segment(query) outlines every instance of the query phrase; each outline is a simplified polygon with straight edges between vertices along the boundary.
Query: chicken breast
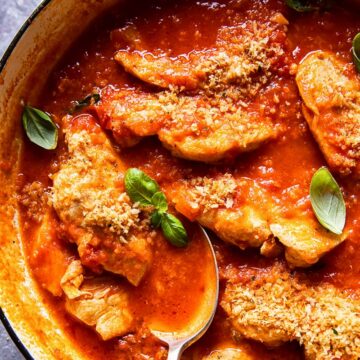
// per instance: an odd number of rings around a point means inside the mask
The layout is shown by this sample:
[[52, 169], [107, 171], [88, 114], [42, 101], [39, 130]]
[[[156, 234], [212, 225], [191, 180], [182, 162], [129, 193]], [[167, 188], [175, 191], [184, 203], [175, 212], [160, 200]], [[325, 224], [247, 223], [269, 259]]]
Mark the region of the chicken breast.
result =
[[196, 51], [175, 57], [170, 57], [166, 54], [152, 54], [145, 50], [139, 51], [137, 46], [135, 51], [121, 50], [116, 53], [115, 60], [123, 66], [125, 70], [143, 81], [161, 88], [167, 88], [176, 87], [182, 90], [208, 89], [207, 90], [221, 89], [231, 84], [247, 86], [258, 77], [262, 77], [262, 82], [266, 82], [265, 78], [270, 77], [280, 58], [285, 54], [283, 49], [286, 37], [286, 27], [274, 23], [262, 24], [252, 21], [248, 21], [243, 24], [236, 26], [226, 26], [219, 29], [216, 42], [214, 48], [201, 51]]
[[338, 59], [334, 54], [322, 51], [317, 51], [306, 56], [299, 66], [296, 79], [300, 93], [304, 102], [303, 113], [315, 138], [319, 145], [331, 169], [343, 175], [350, 175], [360, 179], [360, 79], [349, 69], [347, 64]]
[[269, 115], [265, 115], [260, 101], [253, 102], [259, 92], [286, 63], [285, 49], [286, 35], [283, 27], [249, 21], [241, 26], [220, 28], [215, 48], [172, 58], [165, 55], [157, 55], [142, 51], [120, 50], [114, 58], [128, 71], [144, 81], [165, 89], [159, 92], [146, 92], [135, 90], [115, 90], [111, 88], [104, 89], [101, 95], [102, 101], [95, 107], [102, 126], [112, 131], [117, 142], [122, 146], [132, 146], [145, 136], [157, 135], [162, 143], [176, 156], [192, 160], [206, 162], [215, 162], [255, 149], [265, 142], [277, 137], [280, 131], [279, 127]]
[[104, 277], [100, 277], [85, 279], [84, 272], [80, 260], [74, 260], [69, 266], [61, 281], [61, 285], [66, 296], [66, 310], [77, 319], [89, 326], [93, 327], [103, 340], [108, 340], [115, 337], [122, 336], [134, 330], [134, 322], [129, 307], [128, 298], [126, 292], [119, 283], [116, 283], [108, 278]]
[[234, 329], [240, 335], [272, 346], [276, 346], [284, 342], [298, 340], [304, 347], [307, 360], [331, 360], [338, 358], [356, 360], [360, 353], [360, 301], [352, 297], [330, 285], [311, 285], [292, 274], [282, 266], [274, 266], [271, 271], [264, 272], [257, 280], [240, 283], [228, 283], [221, 305], [225, 310]]
[[180, 56], [175, 59], [172, 59], [165, 55], [161, 55], [157, 56], [145, 51], [136, 51], [130, 52], [126, 50], [119, 50], [115, 56], [115, 60], [123, 66], [125, 70], [140, 79], [150, 84], [163, 88], [168, 88], [172, 85], [191, 90], [199, 88], [203, 79], [205, 78], [205, 72], [194, 68], [193, 62], [199, 59], [200, 54], [196, 53], [189, 56]]
[[262, 115], [260, 108], [253, 108], [251, 113], [241, 106], [236, 106], [225, 97], [210, 98], [199, 95], [189, 96], [179, 95], [173, 92], [169, 92], [157, 94], [149, 94], [126, 90], [118, 91], [107, 89], [102, 92], [102, 101], [95, 107], [103, 128], [111, 130], [117, 142], [123, 147], [131, 146], [139, 142], [142, 137], [147, 136], [157, 135], [164, 146], [170, 150], [173, 155], [187, 159], [205, 162], [215, 162], [228, 157], [233, 157], [240, 153], [250, 151], [258, 147], [263, 143], [277, 137], [281, 129], [269, 117]]
[[62, 166], [59, 172], [53, 176], [53, 194], [52, 199], [53, 205], [60, 219], [64, 224], [71, 240], [77, 244], [79, 253], [82, 263], [97, 272], [103, 269], [124, 276], [134, 285], [138, 285], [151, 263], [151, 244], [154, 233], [150, 227], [149, 216], [132, 203], [124, 190], [123, 177], [126, 169], [105, 135], [92, 116], [88, 115], [82, 115], [74, 118], [70, 117], [65, 118], [63, 122], [69, 156]]
[[270, 229], [274, 237], [278, 239], [285, 247], [285, 255], [288, 262], [291, 266], [302, 267], [306, 267], [316, 263], [322, 256], [340, 244], [346, 238], [346, 234], [341, 236], [331, 233], [320, 225], [317, 220], [312, 217], [299, 213], [289, 218], [281, 217], [274, 217], [270, 224]]
[[284, 215], [279, 207], [266, 189], [255, 181], [247, 178], [235, 178], [230, 174], [221, 174], [215, 177], [198, 177], [188, 180], [181, 180], [171, 185], [167, 190], [167, 194], [178, 211], [191, 220], [196, 220], [202, 225], [212, 230], [223, 240], [244, 249], [250, 247], [260, 247], [262, 255], [275, 256], [281, 252], [280, 244], [285, 250], [285, 256], [290, 266], [295, 267], [308, 267], [315, 263], [326, 253], [338, 245], [346, 238], [346, 234], [341, 236], [330, 233], [317, 222], [314, 215], [294, 209], [291, 215]]
[[[249, 247], [259, 247], [271, 236], [271, 232], [269, 228], [269, 215], [266, 210], [268, 208], [266, 196], [257, 185], [252, 181], [248, 179], [242, 179], [238, 181], [229, 173], [214, 178], [206, 177], [197, 177], [187, 181], [181, 181], [173, 185], [171, 190], [168, 191], [168, 196], [174, 204], [177, 210], [191, 220], [197, 220], [202, 225], [212, 230], [222, 239], [243, 249]], [[244, 202], [238, 207], [236, 204], [238, 194]]]
[[246, 348], [243, 349], [239, 348], [226, 348], [228, 349], [215, 350], [211, 352], [208, 356], [202, 357], [202, 360], [256, 360], [256, 355], [252, 354], [250, 351], [250, 354]]
[[105, 129], [111, 131], [117, 143], [122, 147], [130, 147], [138, 143], [142, 137], [156, 135], [169, 117], [167, 114], [167, 108], [159, 101], [159, 97], [154, 94], [138, 92], [140, 91], [124, 90], [118, 91], [109, 87], [102, 90], [101, 101], [95, 108], [97, 114], [101, 125]]

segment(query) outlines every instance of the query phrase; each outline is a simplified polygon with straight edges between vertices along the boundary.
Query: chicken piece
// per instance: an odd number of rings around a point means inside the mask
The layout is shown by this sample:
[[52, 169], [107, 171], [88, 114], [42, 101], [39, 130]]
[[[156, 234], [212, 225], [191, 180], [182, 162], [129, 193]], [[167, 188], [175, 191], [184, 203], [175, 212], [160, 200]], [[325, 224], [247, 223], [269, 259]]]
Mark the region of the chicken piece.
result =
[[130, 147], [138, 143], [142, 137], [156, 135], [169, 117], [166, 106], [159, 101], [158, 96], [129, 90], [115, 91], [111, 88], [106, 88], [102, 91], [101, 102], [95, 108], [98, 117], [103, 128], [111, 131], [117, 143], [122, 147]]
[[[221, 339], [218, 343], [214, 338], [211, 337], [211, 342], [207, 341], [206, 343], [206, 347], [202, 346], [196, 346], [187, 351], [182, 357], [182, 360], [260, 360], [290, 360], [284, 353], [276, 348], [272, 349], [256, 345], [251, 341], [244, 339], [232, 339], [229, 334], [225, 341]], [[299, 353], [299, 356], [292, 357], [291, 360], [303, 358]], [[222, 333], [220, 337], [224, 337]], [[234, 334], [236, 337], [237, 333]]]
[[[115, 57], [127, 70], [144, 81], [168, 90], [157, 93], [144, 93], [137, 91], [105, 89], [102, 93], [102, 100], [95, 108], [103, 127], [112, 131], [117, 142], [122, 146], [133, 146], [143, 137], [157, 134], [161, 142], [176, 156], [191, 160], [213, 163], [255, 149], [263, 143], [275, 138], [279, 135], [280, 129], [269, 116], [265, 115], [260, 105], [254, 101], [259, 92], [280, 68], [286, 66], [284, 46], [286, 35], [282, 26], [261, 25], [255, 22], [248, 22], [242, 26], [224, 27], [219, 30], [215, 49], [195, 52], [173, 58], [163, 55], [156, 56], [145, 52], [122, 50], [117, 53]], [[249, 101], [254, 102], [250, 108]]]
[[150, 227], [149, 215], [140, 211], [136, 204], [132, 204], [128, 196], [124, 191], [123, 177], [126, 169], [105, 135], [92, 116], [88, 115], [81, 115], [75, 118], [67, 117], [63, 120], [69, 156], [58, 173], [53, 176], [53, 205], [60, 219], [65, 225], [71, 240], [77, 244], [79, 253], [82, 263], [95, 271], [106, 270], [124, 276], [134, 285], [138, 285], [149, 267], [151, 262], [151, 243], [154, 233]]
[[35, 236], [34, 241], [31, 245], [31, 249], [29, 259], [34, 275], [41, 286], [55, 296], [61, 296], [63, 292], [60, 285], [60, 281], [65, 272], [70, 260], [72, 254], [69, 251], [58, 238], [56, 232], [56, 228], [57, 224], [54, 218], [54, 214], [48, 209], [43, 217], [42, 222]]
[[277, 257], [282, 254], [283, 250], [283, 246], [282, 245], [278, 240], [278, 238], [274, 237], [269, 237], [261, 246], [260, 251], [261, 255], [265, 256], [269, 258], [273, 258]]
[[203, 358], [203, 360], [256, 360], [256, 356], [255, 358], [253, 354], [248, 354], [242, 350], [238, 349], [224, 349], [220, 350], [216, 350], [214, 351], [209, 355]]
[[272, 119], [261, 114], [261, 109], [254, 110], [250, 113], [244, 108], [237, 106], [226, 97], [207, 98], [199, 95], [193, 96], [177, 95], [176, 93], [168, 92], [156, 94], [149, 94], [126, 90], [118, 91], [107, 89], [102, 93], [102, 101], [95, 107], [102, 127], [111, 130], [117, 142], [123, 147], [131, 146], [137, 143], [143, 137], [157, 134], [163, 145], [171, 151], [173, 155], [192, 160], [207, 162], [215, 162], [228, 157], [233, 157], [241, 153], [250, 151], [258, 147], [263, 143], [277, 137], [281, 129], [273, 123]]
[[222, 174], [214, 178], [202, 177], [179, 181], [171, 185], [167, 190], [167, 195], [178, 211], [191, 220], [196, 220], [202, 225], [212, 230], [223, 240], [244, 249], [250, 247], [259, 247], [262, 254], [266, 256], [278, 256], [281, 252], [281, 246], [285, 247], [285, 257], [291, 267], [307, 267], [317, 262], [319, 258], [346, 239], [346, 234], [341, 236], [333, 234], [327, 231], [315, 220], [314, 216], [294, 210], [292, 216], [285, 217], [266, 189], [261, 186], [254, 181], [247, 178], [236, 179], [230, 174]]
[[245, 85], [252, 81], [254, 77], [261, 77], [265, 83], [265, 78], [270, 76], [277, 64], [284, 54], [283, 48], [286, 40], [285, 27], [272, 24], [260, 24], [253, 21], [249, 21], [239, 26], [229, 26], [220, 28], [214, 49], [198, 51], [172, 58], [165, 54], [156, 55], [145, 51], [137, 51], [121, 50], [116, 53], [115, 60], [123, 66], [125, 70], [143, 81], [161, 88], [170, 88], [174, 86], [182, 90], [209, 89], [217, 89], [230, 84]]
[[226, 99], [216, 99], [215, 102], [201, 96], [194, 97], [180, 97], [171, 112], [171, 119], [158, 132], [159, 139], [163, 144], [175, 156], [187, 159], [209, 163], [217, 162], [223, 159], [232, 158], [236, 155], [254, 150], [264, 143], [277, 137], [280, 131], [271, 119], [256, 112], [251, 114], [242, 108], [228, 103]]
[[234, 210], [226, 209], [211, 210], [200, 215], [197, 219], [198, 222], [205, 227], [215, 232], [221, 239], [237, 246], [241, 249], [245, 249], [249, 247], [261, 247], [272, 235], [267, 222], [267, 214], [265, 214], [261, 211], [257, 210], [255, 206], [248, 205]]
[[[172, 85], [191, 90], [197, 89], [200, 85], [201, 80], [205, 77], [205, 71], [197, 70], [189, 60], [187, 56], [180, 56], [175, 59], [172, 59], [167, 56], [162, 55], [156, 56], [150, 53], [142, 51], [138, 51], [130, 52], [126, 50], [119, 50], [115, 56], [115, 60], [121, 64], [125, 70], [140, 79], [153, 85], [163, 88], [167, 88]], [[198, 54], [191, 54], [190, 57], [200, 58]]]
[[80, 260], [75, 260], [69, 266], [62, 279], [61, 284], [66, 296], [66, 310], [77, 319], [89, 326], [94, 327], [103, 340], [108, 340], [115, 337], [122, 336], [134, 330], [134, 323], [132, 315], [129, 309], [129, 303], [127, 295], [124, 288], [119, 284], [108, 278], [103, 277], [84, 279], [83, 270]]
[[290, 218], [281, 218], [275, 219], [271, 222], [270, 229], [272, 233], [285, 247], [285, 256], [289, 264], [298, 267], [307, 267], [316, 263], [323, 255], [343, 242], [346, 237], [346, 235], [339, 236], [328, 231], [324, 228], [314, 219], [307, 216], [301, 216], [299, 213], [297, 217]]
[[343, 175], [352, 175], [356, 178], [360, 178], [360, 79], [354, 74], [350, 74], [347, 64], [342, 62], [334, 55], [328, 52], [318, 51], [309, 54], [300, 64], [296, 78], [297, 84], [304, 103], [303, 113], [315, 138], [319, 145], [331, 169]]
[[129, 73], [151, 84], [164, 88], [168, 88], [171, 83], [190, 89], [194, 89], [198, 87], [200, 74], [193, 73], [194, 70], [191, 65], [187, 56], [179, 56], [176, 60], [163, 55], [157, 56], [148, 52], [144, 51], [145, 45], [144, 41], [137, 27], [133, 24], [128, 24], [120, 29], [112, 31], [111, 38], [116, 45], [124, 45], [128, 48], [132, 49], [131, 54], [128, 50], [121, 50], [116, 53], [115, 58]]
[[[242, 179], [238, 183], [231, 174], [225, 174], [217, 178], [199, 177], [186, 181], [181, 181], [173, 185], [172, 189], [168, 191], [168, 195], [178, 211], [191, 220], [196, 220], [202, 225], [212, 230], [222, 239], [243, 249], [250, 247], [260, 247], [271, 235], [268, 223], [268, 214], [263, 210], [267, 208], [265, 195], [261, 190], [253, 181], [246, 179]], [[237, 194], [241, 195], [241, 207], [234, 206]], [[257, 206], [253, 206], [256, 202]]]
[[356, 360], [360, 353], [360, 301], [354, 298], [330, 285], [324, 284], [315, 286], [293, 275], [283, 267], [274, 265], [271, 271], [264, 272], [257, 281], [246, 281], [242, 283], [228, 283], [221, 305], [229, 316], [229, 320], [235, 331], [241, 336], [261, 342], [271, 346], [277, 346], [284, 342], [298, 340], [304, 347], [307, 360], [332, 360], [336, 358]]
[[245, 341], [236, 342], [230, 339], [225, 342], [223, 341], [217, 344], [212, 344], [211, 348], [206, 348], [206, 355], [204, 354], [204, 350], [200, 347], [199, 349], [195, 349], [191, 355], [193, 355], [188, 359], [195, 360], [255, 360], [259, 359], [259, 355], [255, 350], [254, 352], [251, 345]]

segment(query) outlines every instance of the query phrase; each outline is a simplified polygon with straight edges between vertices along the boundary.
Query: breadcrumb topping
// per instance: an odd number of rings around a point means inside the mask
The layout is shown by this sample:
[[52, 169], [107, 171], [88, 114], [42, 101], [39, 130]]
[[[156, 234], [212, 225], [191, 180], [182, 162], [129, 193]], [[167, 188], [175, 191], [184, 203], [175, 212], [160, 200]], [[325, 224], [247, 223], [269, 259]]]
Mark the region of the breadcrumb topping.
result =
[[186, 185], [190, 185], [188, 194], [191, 200], [189, 201], [191, 207], [196, 208], [200, 206], [203, 207], [203, 213], [214, 209], [223, 208], [232, 208], [234, 201], [234, 197], [236, 193], [237, 185], [235, 180], [230, 173], [225, 173], [222, 177], [217, 179], [205, 177], [197, 177], [186, 181]]
[[38, 181], [34, 181], [34, 182], [26, 184], [23, 188], [18, 196], [19, 203], [26, 208], [26, 214], [28, 218], [33, 220], [39, 223], [42, 221], [43, 217], [44, 206], [46, 206], [48, 199], [48, 192], [42, 183]]
[[203, 88], [212, 94], [218, 93], [227, 88], [229, 84], [237, 85], [233, 88], [229, 89], [233, 94], [235, 92], [237, 98], [246, 97], [253, 97], [263, 85], [267, 83], [273, 72], [272, 70], [275, 58], [279, 59], [284, 53], [283, 44], [275, 43], [271, 41], [271, 35], [274, 31], [278, 31], [279, 27], [267, 24], [261, 24], [256, 21], [247, 21], [242, 26], [226, 27], [220, 29], [217, 42], [218, 52], [213, 55], [208, 57], [207, 61], [202, 61], [197, 65], [196, 70], [201, 71], [207, 74], [208, 81], [204, 84]]
[[130, 199], [126, 193], [117, 194], [111, 189], [106, 189], [102, 191], [92, 192], [84, 199], [82, 204], [83, 210], [83, 220], [81, 226], [85, 228], [90, 227], [98, 226], [111, 232], [118, 235], [121, 242], [126, 242], [126, 238], [130, 231], [136, 228], [139, 229], [144, 225], [150, 225], [148, 221], [141, 221], [139, 215], [141, 212], [137, 204], [131, 204]]
[[140, 231], [149, 229], [150, 223], [149, 217], [140, 210], [137, 204], [132, 203], [126, 193], [114, 184], [122, 182], [121, 173], [117, 168], [117, 159], [110, 151], [99, 151], [98, 147], [92, 143], [91, 135], [86, 130], [73, 133], [67, 133], [67, 140], [70, 157], [66, 164], [57, 175], [53, 192], [53, 203], [56, 210], [70, 222], [87, 229], [101, 228], [106, 233], [111, 233], [117, 236], [118, 240], [123, 243], [128, 242], [130, 233], [135, 230]]
[[[257, 131], [262, 132], [266, 126], [266, 120], [259, 123], [250, 120], [249, 115], [240, 107], [236, 106], [232, 99], [229, 97], [222, 98], [221, 96], [209, 97], [190, 97], [178, 96], [175, 92], [161, 94], [158, 99], [162, 105], [163, 103], [164, 111], [170, 115], [165, 123], [165, 128], [171, 129], [171, 133], [174, 138], [187, 135], [205, 137], [212, 133], [214, 133], [220, 129], [233, 132], [233, 136], [246, 146], [247, 137], [241, 135], [253, 132], [254, 135]], [[269, 118], [268, 123], [270, 129], [271, 120]], [[167, 130], [161, 130], [160, 133]]]
[[264, 342], [270, 345], [276, 345], [282, 342], [297, 340], [303, 345], [308, 359], [325, 360], [331, 360], [335, 358], [358, 359], [360, 352], [360, 300], [350, 297], [345, 293], [330, 285], [325, 285], [312, 286], [291, 275], [286, 269], [277, 269], [258, 281], [254, 281], [244, 284], [228, 284], [222, 304], [229, 317], [234, 329], [243, 336]]
[[[194, 55], [195, 73], [207, 74], [201, 85], [201, 96], [208, 95], [209, 108], [218, 107], [221, 113], [234, 113], [238, 110], [238, 106], [247, 107], [246, 100], [255, 96], [261, 87], [265, 85], [274, 73], [275, 64], [285, 53], [283, 43], [277, 43], [271, 40], [271, 34], [275, 31], [279, 31], [279, 26], [267, 24], [261, 24], [255, 21], [248, 21], [241, 26], [225, 27], [219, 30], [217, 43], [218, 51], [210, 51], [208, 55], [200, 56]], [[178, 94], [184, 89], [169, 85], [170, 91], [163, 92], [160, 96], [161, 101], [168, 106], [167, 111], [174, 111], [174, 106], [171, 101], [179, 106], [187, 99], [178, 99]]]

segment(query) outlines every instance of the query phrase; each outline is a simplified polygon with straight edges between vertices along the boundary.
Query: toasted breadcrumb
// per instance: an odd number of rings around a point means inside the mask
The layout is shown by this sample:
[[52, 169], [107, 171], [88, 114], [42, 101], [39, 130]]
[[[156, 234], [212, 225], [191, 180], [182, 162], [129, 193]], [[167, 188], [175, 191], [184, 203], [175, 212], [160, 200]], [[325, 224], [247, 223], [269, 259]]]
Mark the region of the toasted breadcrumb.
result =
[[219, 49], [214, 55], [209, 57], [206, 61], [201, 61], [196, 68], [197, 71], [201, 71], [207, 74], [208, 82], [204, 84], [203, 88], [207, 91], [213, 94], [217, 94], [221, 91], [227, 88], [232, 84], [238, 85], [230, 90], [236, 93], [236, 97], [253, 97], [263, 85], [267, 83], [269, 79], [273, 74], [273, 62], [275, 58], [279, 58], [284, 55], [283, 45], [271, 42], [271, 35], [274, 31], [278, 31], [280, 28], [269, 24], [261, 24], [255, 21], [247, 21], [242, 26], [226, 27], [219, 30], [217, 45]]
[[[53, 194], [53, 202], [58, 212], [68, 214], [73, 222], [75, 218], [81, 228], [100, 228], [104, 231], [116, 234], [120, 242], [127, 243], [131, 231], [149, 229], [150, 221], [146, 213], [141, 212], [137, 204], [132, 203], [126, 193], [113, 185], [120, 180], [116, 164], [116, 159], [111, 157], [109, 152], [98, 151], [97, 147], [91, 143], [91, 134], [84, 130], [66, 136], [70, 157], [66, 166], [57, 175], [57, 182], [62, 184], [61, 188], [55, 187]], [[100, 169], [95, 164], [104, 164]], [[80, 216], [74, 216], [73, 212], [77, 212]], [[109, 186], [101, 182], [102, 178]]]
[[235, 331], [246, 337], [263, 342], [270, 345], [277, 345], [283, 342], [297, 340], [304, 346], [307, 359], [316, 360], [331, 360], [337, 358], [355, 360], [359, 358], [360, 350], [360, 301], [350, 296], [329, 284], [314, 286], [292, 275], [283, 268], [275, 269], [260, 280], [242, 284], [228, 284], [222, 304], [222, 306], [228, 314]]
[[[206, 79], [200, 87], [203, 91], [202, 96], [207, 95], [209, 104], [208, 109], [203, 111], [215, 111], [214, 107], [218, 107], [221, 113], [234, 113], [238, 110], [238, 106], [247, 107], [246, 100], [255, 96], [261, 87], [265, 85], [274, 72], [274, 61], [285, 54], [282, 44], [272, 42], [270, 38], [272, 32], [279, 29], [272, 25], [260, 24], [255, 21], [248, 21], [241, 27], [227, 27], [219, 30], [217, 45], [219, 50], [200, 60], [196, 59], [195, 73], [206, 73]], [[185, 101], [190, 102], [185, 98], [179, 98], [182, 88], [170, 85], [169, 90], [160, 94], [160, 99], [169, 113], [182, 106]], [[179, 119], [174, 119], [175, 124]], [[213, 118], [208, 115], [209, 120]]]
[[191, 206], [195, 208], [199, 206], [203, 207], [204, 212], [214, 209], [221, 208], [232, 208], [236, 191], [237, 185], [235, 180], [231, 174], [227, 173], [217, 179], [205, 177], [198, 177], [185, 181], [190, 185], [189, 192], [191, 202]]
[[19, 203], [26, 208], [26, 214], [28, 218], [39, 223], [42, 221], [43, 217], [44, 206], [45, 206], [48, 200], [48, 193], [46, 189], [42, 183], [38, 181], [34, 181], [34, 182], [26, 184], [23, 188], [18, 196]]

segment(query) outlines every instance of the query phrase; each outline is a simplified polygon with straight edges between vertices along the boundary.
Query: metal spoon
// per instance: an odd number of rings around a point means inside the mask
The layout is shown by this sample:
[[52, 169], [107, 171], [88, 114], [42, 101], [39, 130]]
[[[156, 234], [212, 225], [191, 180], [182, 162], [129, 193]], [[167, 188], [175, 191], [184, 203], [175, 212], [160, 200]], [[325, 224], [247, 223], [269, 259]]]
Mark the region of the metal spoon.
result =
[[219, 277], [217, 263], [214, 250], [210, 240], [205, 230], [201, 226], [201, 232], [209, 247], [213, 262], [213, 274], [208, 276], [214, 280], [208, 284], [201, 308], [190, 324], [188, 324], [187, 329], [175, 332], [168, 332], [158, 331], [155, 329], [151, 329], [152, 333], [162, 341], [168, 344], [169, 348], [168, 355], [168, 360], [179, 360], [184, 350], [202, 337], [212, 323], [216, 310], [218, 302], [219, 290]]

